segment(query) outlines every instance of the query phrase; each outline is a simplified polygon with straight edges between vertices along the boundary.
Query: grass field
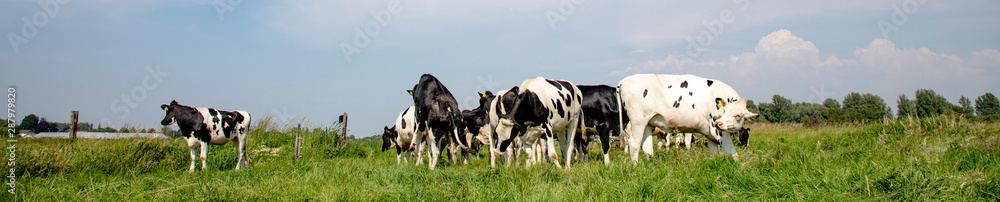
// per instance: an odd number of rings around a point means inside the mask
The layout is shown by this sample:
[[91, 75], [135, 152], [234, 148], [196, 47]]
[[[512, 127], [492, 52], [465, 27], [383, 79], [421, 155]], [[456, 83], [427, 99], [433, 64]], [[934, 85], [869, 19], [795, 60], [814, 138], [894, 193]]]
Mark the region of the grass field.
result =
[[638, 199], [653, 200], [746, 200], [769, 199], [798, 200], [933, 200], [1000, 201], [1000, 146], [997, 142], [1000, 124], [971, 122], [951, 117], [930, 119], [890, 121], [886, 123], [808, 127], [791, 124], [754, 124], [750, 147], [738, 148], [740, 159], [708, 155], [704, 147], [659, 152], [653, 157], [634, 166], [621, 151], [612, 152], [612, 165], [606, 166], [599, 160], [598, 149], [592, 149], [593, 160], [588, 163], [575, 163], [571, 171], [560, 170], [549, 164], [527, 168], [520, 166], [490, 169], [486, 158], [474, 158], [471, 165], [441, 164], [438, 170], [430, 171], [426, 166], [396, 165], [395, 151], [380, 153], [377, 141], [352, 141], [344, 148], [333, 147], [329, 137], [312, 133], [304, 134], [303, 159], [292, 161], [293, 133], [255, 131], [251, 134], [250, 147], [253, 162], [247, 170], [233, 171], [236, 155], [232, 146], [214, 146], [210, 149], [207, 170], [188, 173], [189, 154], [181, 140], [122, 139], [118, 140], [19, 140], [18, 145], [16, 194], [1, 194], [3, 201], [98, 200], [102, 201], [133, 200], [310, 200], [519, 200], [587, 200], [614, 201]]

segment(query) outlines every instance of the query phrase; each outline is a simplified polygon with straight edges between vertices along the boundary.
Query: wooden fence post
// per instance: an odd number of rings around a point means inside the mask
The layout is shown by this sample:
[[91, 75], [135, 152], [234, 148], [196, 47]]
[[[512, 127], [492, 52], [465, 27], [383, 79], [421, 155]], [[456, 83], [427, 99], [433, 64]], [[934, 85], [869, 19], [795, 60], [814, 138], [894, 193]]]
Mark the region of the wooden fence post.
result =
[[72, 111], [71, 114], [71, 121], [69, 131], [69, 135], [71, 139], [76, 139], [77, 136], [78, 120], [79, 111]]
[[295, 139], [294, 152], [293, 160], [297, 160], [302, 157], [301, 156], [300, 149], [301, 151], [301, 143], [302, 139], [301, 134], [301, 123], [299, 123], [297, 127], [296, 135]]
[[341, 117], [342, 119], [342, 137], [341, 146], [343, 146], [345, 145], [347, 140], [347, 135], [348, 129], [347, 127], [348, 115], [345, 111]]

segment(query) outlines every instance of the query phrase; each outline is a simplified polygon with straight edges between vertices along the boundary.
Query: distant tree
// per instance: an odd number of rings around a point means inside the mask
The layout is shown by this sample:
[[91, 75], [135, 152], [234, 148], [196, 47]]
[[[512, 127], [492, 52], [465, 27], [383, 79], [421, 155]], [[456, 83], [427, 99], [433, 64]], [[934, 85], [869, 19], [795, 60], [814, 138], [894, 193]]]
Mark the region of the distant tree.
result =
[[791, 122], [807, 124], [818, 124], [826, 122], [829, 111], [827, 107], [821, 104], [800, 102], [791, 105], [785, 112], [786, 114], [783, 116], [787, 117], [788, 121]]
[[843, 103], [844, 119], [848, 121], [875, 121], [880, 120], [886, 117], [889, 110], [884, 101], [881, 97], [868, 93], [863, 94], [863, 95], [856, 92], [853, 92], [845, 97]]
[[913, 116], [917, 115], [916, 114], [916, 108], [915, 103], [914, 101], [907, 98], [905, 94], [901, 94], [899, 97], [897, 101], [897, 118], [903, 118]]
[[959, 106], [961, 110], [960, 113], [970, 116], [973, 115], [974, 111], [971, 101], [968, 97], [962, 96], [961, 96], [959, 100]]
[[951, 104], [942, 96], [936, 93], [930, 89], [920, 89], [916, 91], [916, 108], [917, 116], [922, 117], [932, 117], [944, 114], [951, 111]]
[[0, 118], [0, 137], [7, 137], [9, 136], [8, 129], [8, 121], [4, 119]]
[[30, 115], [24, 117], [18, 127], [18, 130], [30, 130], [34, 131], [39, 121], [38, 117], [34, 114], [28, 114]]
[[42, 118], [38, 123], [33, 131], [38, 132], [59, 132], [58, 127], [55, 123], [49, 122], [44, 118]]
[[757, 113], [759, 114], [760, 112], [757, 105], [755, 104], [753, 100], [751, 100], [747, 99], [747, 107], [748, 111], [752, 112], [753, 113]]
[[841, 108], [840, 103], [836, 100], [832, 98], [828, 98], [824, 100], [823, 105], [824, 106], [828, 108]]
[[978, 97], [975, 101], [975, 110], [978, 116], [990, 116], [1000, 114], [1000, 100], [995, 96], [991, 93], [986, 93]]
[[785, 98], [782, 96], [776, 94], [772, 96], [772, 103], [763, 103], [759, 105], [759, 109], [762, 115], [767, 121], [772, 122], [789, 122], [789, 116], [784, 111], [789, 108], [792, 103], [789, 99]]

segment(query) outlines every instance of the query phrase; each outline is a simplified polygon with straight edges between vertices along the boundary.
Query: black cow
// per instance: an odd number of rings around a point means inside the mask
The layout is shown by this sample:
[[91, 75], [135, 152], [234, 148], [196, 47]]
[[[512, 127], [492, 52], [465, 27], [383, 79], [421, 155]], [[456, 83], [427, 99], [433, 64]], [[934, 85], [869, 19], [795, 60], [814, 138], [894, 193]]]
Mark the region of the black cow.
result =
[[461, 157], [464, 164], [467, 164], [470, 154], [477, 154], [481, 145], [487, 143], [487, 137], [486, 137], [491, 129], [489, 125], [489, 121], [487, 116], [489, 105], [496, 97], [491, 91], [487, 91], [484, 93], [479, 93], [480, 98], [478, 107], [470, 110], [463, 110], [461, 114], [462, 114], [464, 126], [461, 131], [462, 137], [469, 145], [471, 151], [461, 150]]
[[[447, 88], [436, 78], [429, 74], [423, 74], [418, 82], [413, 89], [409, 91], [413, 98], [416, 111], [417, 128], [420, 133], [427, 131], [427, 142], [430, 151], [429, 168], [433, 170], [440, 159], [440, 154], [449, 141], [455, 141], [463, 149], [469, 149], [468, 144], [463, 138], [459, 138], [459, 130], [463, 127], [461, 111], [456, 100]], [[419, 134], [416, 138], [423, 138]], [[415, 142], [422, 142], [422, 140], [418, 140]]]
[[748, 146], [749, 140], [749, 135], [750, 129], [745, 127], [740, 129], [738, 137], [739, 142], [735, 145], [744, 147]]
[[223, 111], [210, 108], [197, 108], [181, 105], [179, 105], [176, 101], [172, 101], [169, 105], [161, 105], [160, 108], [166, 111], [166, 115], [160, 123], [165, 126], [170, 125], [177, 125], [181, 133], [185, 138], [190, 149], [191, 161], [189, 172], [194, 172], [196, 161], [196, 149], [200, 149], [200, 158], [202, 162], [202, 170], [206, 169], [206, 161], [209, 144], [218, 145], [223, 145], [231, 141], [238, 141], [235, 146], [238, 156], [238, 160], [235, 170], [238, 170], [245, 166], [250, 161], [245, 152], [247, 138], [250, 122], [250, 114], [244, 111]]
[[595, 134], [599, 136], [603, 151], [605, 164], [609, 164], [610, 136], [620, 136], [622, 131], [620, 119], [627, 119], [627, 116], [620, 116], [619, 110], [620, 100], [616, 88], [605, 85], [579, 85], [578, 87], [582, 93], [583, 97], [583, 101], [581, 109], [585, 117], [583, 121], [587, 127], [584, 131], [578, 131], [579, 135], [576, 135], [577, 152], [581, 153], [581, 159], [585, 162], [589, 159], [587, 146], [589, 145], [590, 135]]

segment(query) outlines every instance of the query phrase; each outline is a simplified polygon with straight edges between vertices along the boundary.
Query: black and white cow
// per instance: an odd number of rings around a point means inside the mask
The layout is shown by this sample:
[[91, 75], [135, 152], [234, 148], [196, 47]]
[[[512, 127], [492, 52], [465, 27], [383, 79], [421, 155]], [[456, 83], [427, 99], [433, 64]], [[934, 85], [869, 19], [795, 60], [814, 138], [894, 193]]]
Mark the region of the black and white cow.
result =
[[624, 78], [619, 84], [619, 90], [630, 124], [632, 132], [629, 144], [633, 162], [638, 163], [640, 146], [647, 155], [653, 155], [652, 138], [653, 128], [658, 128], [664, 131], [676, 131], [682, 133], [700, 133], [708, 139], [710, 151], [717, 151], [718, 145], [722, 144], [723, 150], [734, 157], [738, 157], [730, 133], [734, 133], [743, 127], [744, 120], [755, 118], [759, 115], [749, 112], [746, 108], [746, 101], [739, 96], [733, 88], [720, 81], [689, 75], [671, 75], [637, 74]]
[[[489, 105], [496, 97], [491, 91], [487, 91], [484, 93], [479, 93], [479, 106], [470, 110], [463, 110], [462, 114], [464, 126], [461, 133], [462, 134], [461, 138], [465, 139], [470, 144], [469, 146], [472, 151], [460, 150], [463, 164], [468, 164], [469, 158], [471, 154], [477, 154], [481, 145], [488, 144], [488, 139], [486, 136], [490, 134], [489, 130], [491, 130], [489, 123], [488, 113]], [[459, 150], [458, 148], [454, 148], [452, 151]]]
[[585, 161], [589, 158], [587, 154], [588, 150], [587, 147], [591, 138], [588, 138], [592, 133], [598, 136], [602, 145], [605, 164], [609, 164], [610, 136], [620, 136], [622, 131], [621, 128], [622, 124], [621, 119], [628, 120], [627, 117], [623, 117], [619, 114], [620, 110], [620, 100], [616, 88], [605, 85], [579, 85], [578, 87], [582, 93], [583, 99], [581, 110], [586, 115], [583, 121], [587, 127], [585, 130], [579, 132], [581, 135], [576, 136], [577, 152], [582, 153], [581, 158]]
[[[520, 87], [518, 94], [513, 105], [508, 113], [499, 117], [499, 124], [496, 130], [498, 138], [492, 143], [496, 147], [490, 150], [496, 156], [501, 156], [513, 142], [514, 137], [521, 136], [524, 143], [525, 151], [530, 155], [533, 143], [542, 138], [546, 139], [549, 157], [554, 160], [558, 159], [556, 155], [554, 140], [559, 139], [565, 162], [565, 168], [570, 169], [572, 157], [574, 136], [578, 127], [582, 130], [583, 126], [583, 115], [581, 111], [582, 95], [577, 87], [569, 81], [555, 80], [550, 80], [540, 77], [524, 81]], [[530, 167], [532, 159], [538, 159], [538, 156], [534, 156], [525, 164]], [[561, 168], [560, 164], [557, 160], [556, 165]]]
[[[495, 148], [494, 142], [497, 138], [496, 128], [499, 124], [499, 117], [500, 117], [508, 113], [513, 105], [520, 87], [515, 86], [510, 89], [499, 91], [489, 105], [488, 112], [489, 128], [487, 128], [487, 136], [489, 148]], [[516, 137], [513, 145], [508, 148], [507, 152], [504, 154], [506, 165], [509, 166], [511, 161], [516, 159], [519, 152], [520, 142]], [[495, 167], [496, 156], [489, 154], [491, 167]]]
[[[434, 170], [440, 158], [440, 155], [445, 146], [454, 141], [463, 149], [469, 149], [468, 144], [463, 138], [459, 138], [459, 130], [463, 127], [461, 111], [456, 100], [447, 88], [435, 77], [429, 74], [423, 74], [418, 82], [413, 89], [408, 91], [412, 95], [416, 112], [415, 116], [417, 124], [417, 129], [418, 133], [427, 133], [427, 137], [426, 141], [429, 147], [429, 169]], [[418, 134], [416, 142], [424, 142], [423, 138]], [[411, 144], [411, 148], [415, 148], [416, 144]]]
[[[382, 136], [383, 140], [382, 150], [383, 152], [393, 147], [397, 149], [397, 164], [400, 164], [405, 157], [408, 162], [411, 156], [413, 156], [414, 150], [417, 150], [416, 155], [416, 162], [418, 166], [422, 160], [423, 144], [413, 142], [415, 139], [416, 134], [415, 107], [410, 106], [401, 113], [397, 118], [394, 125], [391, 127], [385, 127], [384, 132]], [[409, 147], [414, 143], [418, 146], [416, 149]]]
[[169, 105], [161, 105], [160, 108], [166, 111], [166, 115], [160, 123], [165, 126], [170, 125], [177, 125], [181, 133], [185, 138], [190, 151], [191, 162], [189, 172], [193, 172], [195, 168], [197, 155], [197, 149], [200, 149], [200, 158], [202, 162], [202, 170], [206, 169], [206, 161], [209, 144], [216, 145], [223, 145], [231, 141], [236, 141], [235, 148], [238, 154], [237, 164], [234, 170], [238, 170], [246, 166], [249, 161], [245, 151], [250, 122], [250, 114], [244, 111], [223, 111], [210, 108], [197, 108], [181, 105], [179, 105], [176, 101], [172, 101]]

